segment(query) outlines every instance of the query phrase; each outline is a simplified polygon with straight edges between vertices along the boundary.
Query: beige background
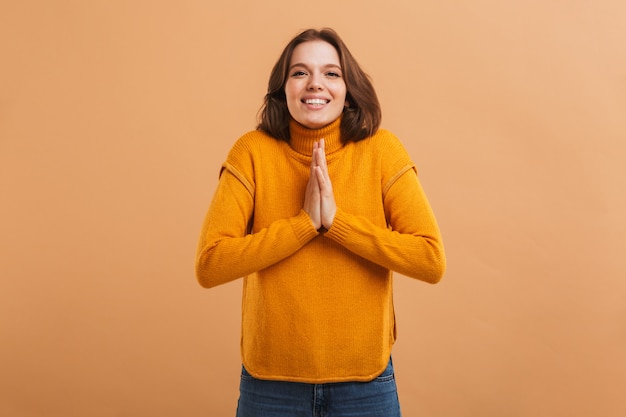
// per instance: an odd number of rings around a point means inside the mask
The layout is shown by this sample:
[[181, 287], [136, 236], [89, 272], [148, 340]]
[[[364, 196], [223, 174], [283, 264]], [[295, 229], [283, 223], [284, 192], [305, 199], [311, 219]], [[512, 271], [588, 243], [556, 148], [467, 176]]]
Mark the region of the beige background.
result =
[[201, 222], [215, 187], [219, 165], [238, 136], [253, 128], [271, 68], [285, 43], [302, 28], [326, 26], [335, 27], [373, 79], [383, 105], [384, 126], [399, 135], [414, 158], [444, 234], [449, 263], [445, 279], [435, 287], [399, 276], [395, 283], [399, 336], [394, 355], [405, 417], [588, 416], [626, 416], [626, 264], [625, 259], [626, 59], [626, 3], [620, 0], [330, 1], [91, 1], [0, 0], [0, 415], [13, 417], [188, 416], [233, 416], [238, 389], [240, 281], [210, 290], [199, 288], [193, 274], [194, 252]]

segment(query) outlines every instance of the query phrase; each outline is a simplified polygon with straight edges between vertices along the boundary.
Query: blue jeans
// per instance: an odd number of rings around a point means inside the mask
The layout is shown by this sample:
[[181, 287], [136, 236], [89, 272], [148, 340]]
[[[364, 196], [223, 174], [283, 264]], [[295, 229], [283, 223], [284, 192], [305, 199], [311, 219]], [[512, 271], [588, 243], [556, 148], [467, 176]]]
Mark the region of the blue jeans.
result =
[[240, 394], [236, 417], [401, 417], [392, 360], [382, 374], [370, 382], [350, 382], [314, 384], [291, 382], [259, 380], [253, 377], [242, 367], [242, 372], [240, 386]]

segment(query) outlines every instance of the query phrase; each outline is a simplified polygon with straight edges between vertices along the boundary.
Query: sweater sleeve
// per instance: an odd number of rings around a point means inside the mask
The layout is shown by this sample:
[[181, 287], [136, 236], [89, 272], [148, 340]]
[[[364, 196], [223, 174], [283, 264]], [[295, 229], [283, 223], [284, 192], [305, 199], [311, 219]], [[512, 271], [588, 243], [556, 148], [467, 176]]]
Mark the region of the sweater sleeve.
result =
[[325, 236], [334, 240], [356, 254], [370, 261], [401, 274], [430, 283], [437, 283], [445, 273], [446, 261], [440, 232], [435, 217], [412, 164], [408, 164], [398, 171], [387, 185], [383, 197], [384, 209], [388, 224], [388, 229], [378, 226], [365, 217], [352, 215], [338, 208], [334, 221]]
[[248, 231], [254, 208], [254, 197], [250, 183], [246, 181], [244, 176], [229, 164], [225, 164], [221, 174], [218, 186], [204, 221], [196, 255], [195, 271], [198, 282], [204, 287], [209, 288], [243, 277], [272, 265], [293, 254], [318, 234], [311, 222], [308, 215], [303, 211], [291, 218], [276, 220], [267, 227], [255, 233], [249, 233]]

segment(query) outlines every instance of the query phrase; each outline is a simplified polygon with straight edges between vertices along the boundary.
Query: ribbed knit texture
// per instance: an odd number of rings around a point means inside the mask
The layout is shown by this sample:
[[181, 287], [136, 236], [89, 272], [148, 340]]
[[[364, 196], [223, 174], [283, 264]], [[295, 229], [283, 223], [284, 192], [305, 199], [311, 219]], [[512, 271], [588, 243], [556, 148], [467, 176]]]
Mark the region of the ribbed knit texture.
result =
[[[291, 121], [291, 143], [279, 141], [259, 131], [249, 132], [236, 142], [222, 168], [219, 184], [205, 220], [197, 252], [196, 273], [201, 286], [212, 287], [244, 276], [243, 288], [241, 349], [244, 366], [255, 378], [316, 383], [371, 380], [383, 371], [388, 361], [396, 334], [392, 292], [392, 271], [435, 284], [445, 271], [445, 257], [437, 224], [417, 177], [415, 167], [404, 148], [395, 136], [383, 129], [363, 141], [341, 143], [338, 120], [324, 129], [311, 130]], [[313, 142], [325, 138], [328, 167], [338, 209], [333, 224], [327, 232], [319, 234], [302, 208], [309, 174]]]

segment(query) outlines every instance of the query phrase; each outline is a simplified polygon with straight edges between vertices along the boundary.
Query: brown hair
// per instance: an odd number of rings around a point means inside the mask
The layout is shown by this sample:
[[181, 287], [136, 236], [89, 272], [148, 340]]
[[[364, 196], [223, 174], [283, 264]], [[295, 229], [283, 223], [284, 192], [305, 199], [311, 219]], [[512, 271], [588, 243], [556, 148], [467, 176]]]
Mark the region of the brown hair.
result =
[[346, 99], [348, 105], [344, 110], [340, 128], [342, 141], [358, 141], [373, 135], [378, 129], [381, 119], [381, 109], [376, 93], [368, 76], [361, 68], [346, 46], [335, 31], [329, 28], [325, 28], [320, 30], [310, 29], [303, 31], [288, 43], [272, 70], [269, 78], [268, 89], [263, 105], [260, 111], [260, 121], [257, 128], [280, 140], [290, 141], [289, 123], [291, 118], [287, 105], [285, 91], [285, 86], [288, 76], [288, 70], [294, 49], [300, 44], [305, 42], [319, 40], [325, 41], [335, 48], [339, 57], [347, 92]]

